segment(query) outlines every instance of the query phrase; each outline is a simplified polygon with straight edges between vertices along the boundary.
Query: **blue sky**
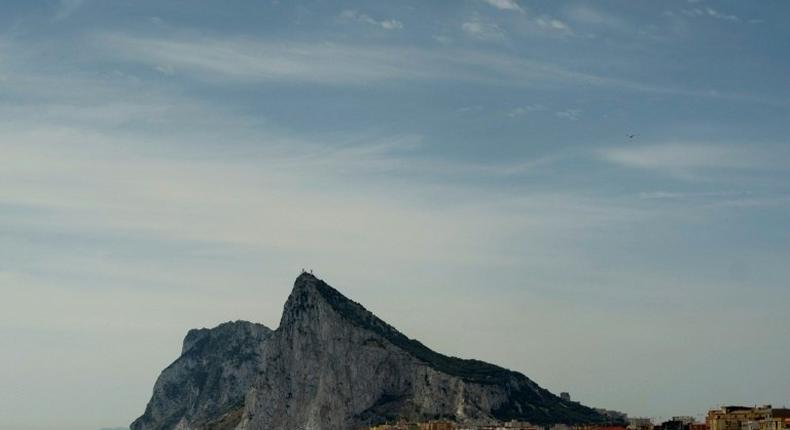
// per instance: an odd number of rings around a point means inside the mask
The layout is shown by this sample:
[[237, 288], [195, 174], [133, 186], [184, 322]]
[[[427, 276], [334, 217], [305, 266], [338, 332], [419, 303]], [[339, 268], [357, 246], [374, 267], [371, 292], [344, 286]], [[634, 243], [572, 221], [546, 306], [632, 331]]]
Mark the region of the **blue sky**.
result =
[[518, 0], [418, 1], [23, 1], [0, 4], [0, 344], [0, 430], [92, 429], [126, 424], [142, 413], [158, 372], [176, 357], [186, 330], [244, 318], [274, 327], [298, 269], [307, 267], [405, 332], [446, 353], [488, 360], [523, 372], [553, 391], [566, 391], [587, 404], [644, 416], [698, 415], [723, 403], [789, 403], [790, 304], [790, 141], [790, 57], [788, 53], [790, 2], [645, 1], [545, 2]]

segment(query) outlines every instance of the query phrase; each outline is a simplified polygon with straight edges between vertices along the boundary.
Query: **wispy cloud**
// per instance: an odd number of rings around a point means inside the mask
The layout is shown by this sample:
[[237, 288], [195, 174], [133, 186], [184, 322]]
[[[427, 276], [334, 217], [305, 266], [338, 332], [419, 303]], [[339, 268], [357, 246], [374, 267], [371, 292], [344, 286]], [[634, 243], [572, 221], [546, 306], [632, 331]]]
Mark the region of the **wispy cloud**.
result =
[[566, 34], [572, 34], [572, 30], [567, 23], [561, 20], [548, 16], [542, 16], [535, 19], [535, 23], [541, 28], [552, 31], [559, 32]]
[[677, 205], [686, 209], [695, 208], [718, 210], [727, 209], [738, 209], [761, 208], [765, 209], [781, 207], [786, 207], [790, 201], [790, 194], [783, 191], [757, 192], [752, 191], [727, 190], [723, 191], [648, 191], [639, 193], [639, 199]]
[[696, 201], [703, 200], [726, 199], [734, 199], [747, 197], [749, 198], [754, 197], [755, 193], [751, 192], [737, 191], [708, 191], [700, 192], [692, 191], [688, 192], [670, 191], [648, 191], [639, 193], [639, 198], [647, 200], [692, 200]]
[[576, 23], [594, 26], [602, 26], [612, 28], [623, 28], [625, 24], [622, 19], [619, 18], [607, 11], [602, 10], [598, 8], [594, 8], [590, 5], [586, 4], [578, 4], [568, 8], [565, 12], [565, 15], [571, 20]]
[[[636, 84], [571, 71], [547, 63], [481, 51], [462, 50], [437, 53], [414, 48], [386, 46], [375, 47], [355, 45], [325, 43], [321, 44], [273, 43], [243, 39], [162, 39], [109, 34], [97, 42], [110, 49], [110, 53], [127, 61], [147, 63], [154, 68], [164, 68], [174, 74], [184, 73], [208, 80], [231, 82], [254, 83], [291, 81], [330, 84], [357, 85], [373, 81], [443, 79], [522, 86], [532, 86], [548, 82], [563, 82], [567, 84], [640, 87]], [[500, 38], [497, 28], [483, 23], [468, 22], [464, 29], [476, 38]]]
[[577, 121], [580, 117], [582, 113], [582, 111], [578, 109], [567, 109], [555, 112], [555, 115], [559, 118], [573, 121]]
[[[671, 94], [698, 94], [693, 91], [658, 87], [627, 80], [573, 71], [550, 63], [487, 51], [464, 49], [450, 49], [439, 52], [401, 46], [376, 46], [330, 43], [278, 43], [249, 39], [185, 37], [156, 38], [117, 34], [109, 34], [96, 39], [96, 43], [106, 49], [108, 54], [126, 61], [142, 63], [174, 75], [183, 74], [211, 82], [234, 83], [301, 82], [320, 84], [359, 85], [371, 82], [390, 82], [394, 80], [422, 80], [439, 79], [521, 87], [537, 87], [556, 84], [617, 88], [622, 90]], [[475, 19], [462, 24], [462, 29], [472, 37], [487, 40], [498, 40], [503, 37], [497, 25]], [[562, 30], [564, 24], [547, 22], [546, 25]]]
[[515, 108], [508, 112], [507, 116], [513, 118], [523, 116], [529, 113], [534, 112], [546, 111], [548, 108], [541, 104], [529, 104], [531, 105], [520, 106]]
[[625, 167], [647, 169], [670, 172], [680, 172], [698, 170], [723, 169], [755, 169], [776, 167], [779, 159], [784, 158], [787, 154], [773, 152], [764, 147], [754, 145], [750, 146], [744, 145], [697, 143], [668, 143], [627, 147], [608, 148], [599, 152], [600, 157], [605, 160]]
[[360, 22], [372, 25], [387, 30], [399, 30], [404, 28], [403, 24], [401, 21], [393, 19], [377, 20], [366, 14], [353, 10], [344, 10], [340, 15], [340, 19], [346, 20]]
[[481, 105], [470, 105], [468, 106], [463, 106], [456, 109], [456, 112], [460, 114], [465, 114], [473, 112], [479, 112], [483, 110], [485, 106]]
[[520, 6], [516, 0], [482, 0], [486, 3], [498, 9], [503, 10], [515, 11], [524, 12], [524, 9]]
[[722, 13], [715, 9], [711, 7], [702, 7], [704, 8], [683, 9], [680, 13], [688, 17], [707, 17], [721, 20], [725, 21], [738, 22], [742, 20], [736, 15]]
[[240, 82], [266, 82], [301, 81], [331, 84], [355, 84], [388, 79], [417, 79], [431, 77], [436, 72], [411, 65], [409, 61], [401, 62], [398, 53], [413, 61], [423, 60], [419, 52], [387, 48], [379, 49], [326, 43], [322, 44], [275, 43], [241, 39], [205, 39], [200, 41], [181, 39], [156, 39], [117, 35], [104, 38], [100, 43], [112, 47], [116, 54], [127, 60], [147, 63], [154, 67], [167, 67], [175, 73], [184, 73], [212, 80], [217, 79]]
[[[388, 265], [473, 263], [479, 258], [473, 250], [480, 246], [497, 247], [509, 232], [544, 234], [553, 229], [584, 228], [573, 217], [558, 214], [571, 208], [588, 212], [587, 227], [632, 215], [596, 202], [554, 193], [516, 199], [426, 182], [376, 181], [368, 177], [366, 187], [356, 186], [354, 194], [347, 194], [348, 183], [358, 183], [359, 175], [381, 174], [389, 169], [404, 177], [416, 171], [446, 171], [458, 176], [473, 174], [518, 174], [550, 160], [500, 165], [449, 165], [428, 160], [404, 159], [401, 152], [416, 144], [409, 138], [353, 145], [301, 142], [286, 138], [288, 146], [273, 145], [239, 157], [222, 148], [210, 149], [206, 156], [159, 154], [151, 148], [176, 146], [186, 150], [196, 143], [169, 134], [142, 145], [147, 139], [89, 130], [40, 130], [29, 132], [0, 129], [0, 136], [5, 143], [0, 164], [0, 200], [6, 208], [35, 208], [40, 215], [5, 216], [0, 226], [18, 231], [55, 232], [62, 235], [134, 238], [149, 244], [161, 241], [217, 247], [277, 250], [278, 254], [307, 257], [316, 241], [342, 255], [370, 256], [370, 264], [386, 260]], [[184, 283], [176, 278], [153, 277], [124, 266], [116, 268], [114, 259], [107, 259], [93, 274], [109, 269], [108, 276], [160, 283]], [[463, 191], [466, 203], [452, 203], [453, 198], [436, 208], [436, 195], [443, 198]], [[271, 137], [257, 136], [256, 141], [277, 141]], [[55, 263], [60, 272], [71, 265]], [[338, 267], [346, 267], [341, 260], [332, 261]], [[386, 250], [376, 249], [383, 243], [389, 244]], [[320, 191], [310, 185], [321, 182]], [[504, 254], [498, 264], [509, 260]], [[453, 212], [452, 222], [445, 218]]]
[[505, 38], [505, 34], [502, 28], [498, 24], [483, 19], [479, 17], [475, 17], [472, 19], [461, 24], [461, 27], [464, 33], [471, 37], [481, 40], [493, 41], [494, 40], [502, 40]]

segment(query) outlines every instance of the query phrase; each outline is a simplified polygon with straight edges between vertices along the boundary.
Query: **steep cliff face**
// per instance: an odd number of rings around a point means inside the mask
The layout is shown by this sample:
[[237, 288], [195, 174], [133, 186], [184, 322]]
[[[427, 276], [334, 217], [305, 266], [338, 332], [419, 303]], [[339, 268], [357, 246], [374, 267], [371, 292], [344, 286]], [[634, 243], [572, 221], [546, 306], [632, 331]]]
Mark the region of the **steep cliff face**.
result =
[[251, 392], [244, 420], [244, 429], [352, 429], [399, 418], [426, 420], [441, 417], [470, 421], [522, 419], [536, 423], [594, 421], [600, 419], [594, 411], [577, 404], [561, 400], [522, 375], [487, 363], [444, 356], [405, 336], [356, 303], [349, 300], [324, 282], [309, 275], [301, 275], [285, 307], [280, 326], [272, 339], [266, 357], [266, 370]]
[[[132, 430], [177, 429], [216, 429], [218, 424], [240, 430], [300, 429], [313, 430], [350, 430], [397, 419], [425, 420], [443, 417], [468, 422], [517, 419], [538, 423], [567, 422], [601, 422], [605, 418], [593, 410], [577, 403], [563, 401], [521, 374], [476, 360], [464, 360], [439, 354], [402, 334], [322, 281], [307, 273], [298, 278], [285, 306], [279, 328], [262, 336], [257, 349], [242, 341], [254, 354], [240, 356], [231, 348], [219, 348], [216, 355], [195, 354], [201, 358], [180, 364], [184, 355], [162, 374], [145, 415], [133, 424]], [[216, 379], [209, 395], [206, 391], [209, 385], [192, 382], [200, 366], [223, 369], [234, 377]], [[202, 335], [190, 333], [184, 343], [198, 345]], [[177, 396], [167, 396], [167, 386], [184, 387]]]
[[181, 356], [164, 370], [156, 382], [153, 395], [144, 414], [131, 425], [131, 430], [152, 430], [200, 428], [217, 430], [234, 428], [240, 419], [245, 397], [260, 368], [261, 357], [272, 331], [263, 325], [240, 321], [226, 323], [212, 329], [190, 330], [184, 340]]

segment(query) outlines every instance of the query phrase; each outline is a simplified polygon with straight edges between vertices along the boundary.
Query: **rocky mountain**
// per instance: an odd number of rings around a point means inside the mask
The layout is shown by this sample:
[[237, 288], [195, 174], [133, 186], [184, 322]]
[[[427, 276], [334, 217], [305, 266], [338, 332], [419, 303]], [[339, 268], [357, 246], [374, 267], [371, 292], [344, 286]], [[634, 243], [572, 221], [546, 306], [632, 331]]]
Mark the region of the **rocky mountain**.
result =
[[404, 335], [321, 280], [307, 273], [298, 277], [285, 306], [279, 328], [273, 332], [262, 325], [243, 322], [227, 323], [213, 329], [191, 330], [186, 337], [181, 357], [161, 373], [144, 415], [132, 423], [131, 430], [281, 430], [290, 429], [327, 430], [352, 430], [398, 419], [421, 421], [444, 418], [471, 423], [514, 419], [536, 423], [594, 423], [607, 421], [606, 417], [586, 406], [560, 399], [522, 374], [480, 361], [445, 356]]
[[233, 428], [227, 422], [236, 423], [247, 394], [261, 369], [263, 351], [273, 331], [263, 325], [241, 321], [224, 323], [213, 329], [190, 330], [184, 339], [181, 356], [163, 371], [155, 383], [153, 395], [143, 415], [131, 425], [131, 430], [154, 429], [200, 429]]

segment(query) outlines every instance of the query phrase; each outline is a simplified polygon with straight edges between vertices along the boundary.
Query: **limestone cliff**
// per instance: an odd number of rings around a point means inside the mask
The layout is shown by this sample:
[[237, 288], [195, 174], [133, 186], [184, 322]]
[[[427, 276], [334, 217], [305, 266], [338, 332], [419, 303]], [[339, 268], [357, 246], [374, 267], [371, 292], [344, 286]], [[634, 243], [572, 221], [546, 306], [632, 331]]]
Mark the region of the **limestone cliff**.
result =
[[[185, 342], [185, 353], [160, 376], [145, 415], [133, 423], [132, 430], [208, 429], [267, 430], [303, 429], [312, 430], [350, 430], [397, 419], [426, 420], [442, 417], [467, 422], [516, 419], [538, 423], [563, 423], [602, 422], [605, 418], [590, 408], [560, 399], [519, 373], [479, 361], [444, 356], [407, 337], [322, 281], [307, 273], [297, 279], [285, 306], [279, 328], [271, 334], [261, 326], [234, 340], [220, 341], [220, 328], [189, 334]], [[218, 344], [210, 354], [199, 347], [201, 336], [207, 336]], [[216, 377], [209, 383], [200, 376], [207, 367], [223, 377]], [[167, 390], [174, 386], [179, 387], [175, 395]]]
[[223, 428], [233, 428], [238, 421], [243, 408], [245, 397], [260, 370], [261, 357], [272, 331], [263, 325], [241, 321], [225, 323], [213, 329], [190, 330], [183, 343], [181, 356], [163, 371], [156, 382], [153, 395], [143, 415], [131, 424], [131, 430], [187, 429], [192, 428], [219, 430]]

